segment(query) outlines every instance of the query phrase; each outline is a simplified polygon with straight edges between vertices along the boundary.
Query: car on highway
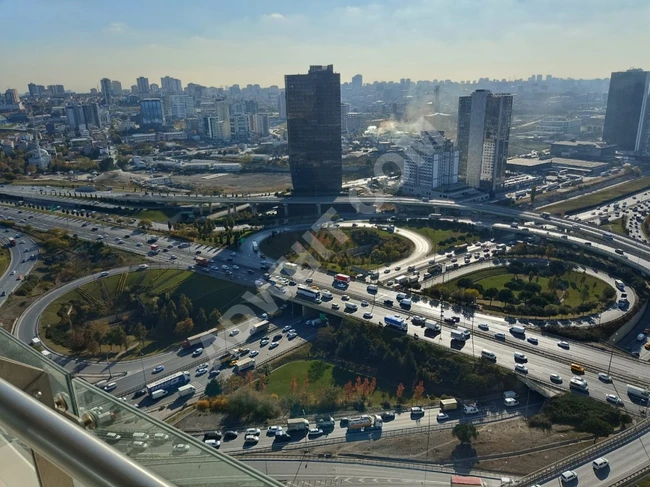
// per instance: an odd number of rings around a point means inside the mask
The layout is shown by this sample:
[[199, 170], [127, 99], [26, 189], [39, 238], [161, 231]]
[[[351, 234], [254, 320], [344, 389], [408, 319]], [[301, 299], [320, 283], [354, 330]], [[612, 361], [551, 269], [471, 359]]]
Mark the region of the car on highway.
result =
[[152, 371], [152, 374], [156, 374], [161, 372], [165, 370], [165, 366], [163, 365], [158, 365], [154, 367]]
[[340, 305], [337, 303], [332, 303], [331, 308], [335, 310], [339, 310], [340, 309]]
[[173, 453], [178, 454], [182, 454], [187, 453], [190, 449], [190, 445], [188, 444], [183, 443], [179, 443], [173, 446]]
[[111, 382], [107, 384], [102, 388], [106, 391], [110, 391], [114, 390], [117, 386], [117, 383], [115, 382]]
[[266, 346], [270, 342], [269, 338], [265, 338], [267, 337], [260, 339], [260, 346]]
[[200, 356], [203, 352], [203, 348], [198, 348], [192, 353], [192, 357], [196, 357]]
[[383, 421], [390, 421], [394, 420], [396, 416], [394, 412], [384, 412], [380, 414]]
[[489, 331], [489, 325], [485, 323], [480, 323], [478, 326], [478, 328], [485, 331]]
[[556, 344], [560, 347], [564, 349], [570, 349], [570, 344], [566, 341], [560, 341]]
[[308, 284], [312, 284], [313, 283], [313, 279], [312, 278], [308, 278], [304, 281]]
[[114, 432], [110, 432], [106, 434], [104, 438], [107, 443], [116, 443], [120, 441], [122, 437], [122, 436]]
[[319, 428], [310, 428], [308, 431], [308, 436], [313, 438], [316, 437], [320, 436], [323, 434], [323, 430]]
[[550, 381], [554, 383], [561, 384], [563, 381], [562, 377], [560, 375], [556, 374], [551, 374], [550, 377]]
[[238, 433], [236, 431], [232, 430], [228, 430], [223, 433], [223, 439], [226, 441], [232, 440], [237, 438], [238, 437]]
[[593, 469], [596, 470], [600, 470], [609, 467], [609, 463], [607, 459], [603, 457], [598, 458], [592, 462]]
[[267, 430], [266, 434], [270, 436], [270, 435], [274, 435], [278, 432], [282, 432], [283, 430], [284, 429], [280, 426], [276, 425], [272, 425], [267, 428]]
[[276, 341], [272, 342], [271, 342], [268, 348], [270, 349], [268, 350], [271, 350], [279, 346], [279, 342], [274, 342]]
[[236, 328], [232, 330], [231, 330], [229, 334], [229, 336], [233, 337], [234, 336], [238, 335], [240, 331], [240, 330]]
[[568, 483], [578, 479], [578, 476], [574, 471], [568, 470], [564, 472], [563, 472], [560, 476], [562, 483]]
[[437, 421], [442, 422], [440, 421], [445, 421], [449, 419], [449, 415], [443, 412], [439, 412], [436, 417]]
[[136, 399], [143, 396], [147, 394], [147, 390], [145, 389], [140, 389], [135, 392], [132, 397], [134, 399]]
[[196, 368], [195, 376], [198, 377], [203, 375], [207, 373], [209, 369], [206, 367]]
[[341, 300], [344, 301], [349, 301], [350, 299], [351, 298], [347, 295], [345, 294], [341, 296]]
[[247, 428], [245, 432], [246, 435], [252, 435], [259, 436], [261, 432], [259, 428]]
[[618, 396], [614, 394], [606, 394], [605, 397], [607, 402], [614, 403], [612, 404], [618, 405], [623, 403], [622, 399]]
[[363, 314], [363, 318], [368, 320], [373, 318], [373, 314], [371, 312], [367, 312]]
[[424, 415], [425, 411], [423, 408], [418, 406], [413, 406], [415, 407], [411, 407], [410, 410], [411, 415]]
[[[273, 336], [272, 341], [274, 342], [278, 342], [282, 340], [283, 336], [282, 334], [277, 334]], [[286, 331], [288, 331], [292, 328], [290, 328]]]
[[250, 352], [249, 357], [253, 358], [257, 356], [258, 354], [259, 356], [259, 351], [255, 350], [254, 350]]
[[298, 336], [296, 332], [294, 331], [295, 332], [290, 332], [287, 334], [287, 338], [290, 340], [292, 340], [296, 338]]
[[369, 306], [369, 302], [365, 300], [362, 300], [360, 303], [360, 304], [362, 307], [366, 307]]
[[514, 352], [514, 360], [517, 362], [527, 362], [528, 360], [527, 356], [524, 354], [520, 352]]
[[528, 373], [528, 369], [525, 365], [518, 363], [514, 366], [515, 373], [516, 372], [527, 374]]
[[244, 443], [247, 444], [255, 444], [259, 442], [259, 436], [251, 434], [246, 434], [244, 438]]
[[527, 340], [530, 343], [536, 345], [538, 345], [539, 342], [537, 338], [535, 337], [528, 337]]
[[282, 332], [290, 332], [288, 331], [292, 329], [291, 325], [287, 325], [282, 328]]
[[204, 440], [203, 443], [208, 446], [210, 446], [214, 448], [219, 448], [221, 444], [221, 442], [220, 440], [212, 439], [206, 439], [208, 440]]
[[478, 414], [479, 412], [478, 408], [475, 408], [477, 407], [470, 405], [464, 406], [463, 413], [467, 415], [471, 415]]
[[16, 274], [16, 270], [12, 270], [11, 273], [11, 275], [15, 275]]
[[606, 383], [610, 383], [612, 382], [612, 378], [609, 374], [601, 372], [602, 373], [598, 373], [598, 379], [603, 382]]

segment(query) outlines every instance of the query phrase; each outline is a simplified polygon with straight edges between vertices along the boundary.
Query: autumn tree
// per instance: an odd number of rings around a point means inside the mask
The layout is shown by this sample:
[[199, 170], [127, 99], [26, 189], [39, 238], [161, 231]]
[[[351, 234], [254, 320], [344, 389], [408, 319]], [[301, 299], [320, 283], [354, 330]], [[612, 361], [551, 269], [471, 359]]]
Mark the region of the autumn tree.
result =
[[142, 323], [138, 322], [136, 325], [133, 329], [133, 334], [138, 340], [141, 346], [144, 346], [144, 341], [147, 335], [147, 330]]
[[290, 383], [290, 392], [295, 395], [298, 390], [298, 386], [297, 379], [295, 376], [293, 376]]
[[405, 386], [400, 382], [397, 388], [396, 395], [398, 403], [401, 403], [403, 400], [403, 395], [405, 388]]
[[188, 336], [192, 331], [194, 327], [193, 319], [187, 318], [178, 322], [175, 326], [174, 330], [174, 334], [178, 336]]
[[423, 381], [420, 381], [414, 386], [413, 391], [413, 397], [415, 400], [419, 400], [423, 397], [424, 391], [425, 390]]

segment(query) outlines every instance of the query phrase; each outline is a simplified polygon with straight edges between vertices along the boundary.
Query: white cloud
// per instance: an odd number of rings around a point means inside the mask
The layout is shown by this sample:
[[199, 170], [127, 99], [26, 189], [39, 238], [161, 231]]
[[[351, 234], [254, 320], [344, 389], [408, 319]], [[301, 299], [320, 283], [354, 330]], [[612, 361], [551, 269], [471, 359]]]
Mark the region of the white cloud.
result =
[[286, 19], [286, 18], [283, 14], [277, 13], [272, 13], [267, 15], [263, 15], [263, 20], [268, 21], [281, 21]]
[[117, 33], [125, 31], [127, 27], [127, 24], [123, 22], [112, 22], [114, 23], [110, 23], [106, 29], [109, 32]]

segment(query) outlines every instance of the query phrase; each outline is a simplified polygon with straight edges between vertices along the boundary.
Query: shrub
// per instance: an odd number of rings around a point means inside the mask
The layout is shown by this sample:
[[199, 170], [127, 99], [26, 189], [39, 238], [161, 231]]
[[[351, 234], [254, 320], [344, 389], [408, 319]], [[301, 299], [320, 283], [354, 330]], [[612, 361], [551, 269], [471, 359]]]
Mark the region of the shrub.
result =
[[551, 420], [542, 414], [538, 414], [533, 416], [529, 419], [528, 423], [530, 427], [539, 428], [549, 432], [552, 428], [552, 424]]
[[195, 408], [200, 411], [205, 411], [210, 407], [210, 403], [207, 399], [203, 399], [196, 402]]

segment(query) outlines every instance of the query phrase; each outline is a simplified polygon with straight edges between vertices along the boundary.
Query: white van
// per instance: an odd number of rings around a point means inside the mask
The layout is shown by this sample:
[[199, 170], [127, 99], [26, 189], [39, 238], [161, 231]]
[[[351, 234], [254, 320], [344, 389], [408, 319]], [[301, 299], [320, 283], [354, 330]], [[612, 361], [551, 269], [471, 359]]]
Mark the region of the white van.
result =
[[348, 302], [346, 302], [345, 306], [345, 310], [347, 311], [354, 312], [358, 310], [358, 305], [354, 303]]
[[495, 361], [497, 360], [497, 357], [495, 353], [487, 350], [482, 350], [481, 355], [484, 358]]
[[520, 352], [514, 352], [514, 359], [517, 361], [527, 362], [528, 360], [526, 355]]
[[135, 432], [137, 433], [133, 433], [132, 438], [135, 441], [147, 441], [149, 440], [149, 436], [147, 433], [141, 432]]
[[367, 292], [370, 293], [376, 293], [378, 290], [378, 286], [373, 284], [367, 286]]

